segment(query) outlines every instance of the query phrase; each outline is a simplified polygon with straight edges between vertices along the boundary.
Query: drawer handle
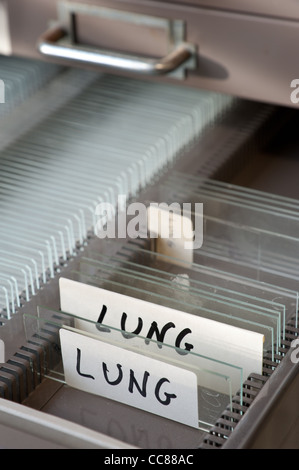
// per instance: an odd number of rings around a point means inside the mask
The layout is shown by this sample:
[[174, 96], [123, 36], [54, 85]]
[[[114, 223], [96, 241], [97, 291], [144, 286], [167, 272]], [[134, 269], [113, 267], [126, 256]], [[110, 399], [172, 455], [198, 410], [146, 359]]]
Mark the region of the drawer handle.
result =
[[[47, 56], [76, 61], [87, 64], [102, 66], [125, 71], [149, 75], [164, 75], [176, 71], [179, 67], [184, 66], [187, 68], [190, 60], [194, 62], [195, 54], [195, 47], [187, 43], [181, 43], [171, 52], [162, 58], [158, 59], [147, 58], [123, 53], [119, 53], [95, 48], [84, 47], [77, 44], [58, 42], [68, 34], [58, 25], [49, 29], [39, 38], [37, 46], [40, 53]], [[190, 68], [194, 68], [193, 64]]]

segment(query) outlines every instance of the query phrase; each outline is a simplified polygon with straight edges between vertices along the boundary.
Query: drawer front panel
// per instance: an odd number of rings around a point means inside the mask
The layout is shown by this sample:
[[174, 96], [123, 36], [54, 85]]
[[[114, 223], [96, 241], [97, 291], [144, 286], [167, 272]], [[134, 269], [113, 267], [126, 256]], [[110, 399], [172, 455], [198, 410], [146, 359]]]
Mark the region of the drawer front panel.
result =
[[[124, 11], [174, 20], [183, 20], [186, 31], [185, 41], [196, 46], [198, 63], [196, 70], [190, 70], [185, 80], [175, 81], [180, 84], [214, 90], [250, 99], [292, 106], [291, 95], [291, 82], [299, 76], [299, 67], [296, 60], [299, 31], [299, 21], [293, 21], [227, 12], [183, 5], [149, 1], [144, 2], [138, 1], [122, 2], [108, 1], [91, 1], [83, 3], [103, 6]], [[37, 39], [47, 28], [50, 20], [57, 20], [56, 1], [49, 1], [42, 3], [38, 0], [29, 0], [21, 4], [17, 1], [11, 0], [9, 9], [12, 50], [14, 54], [41, 57], [36, 48]], [[126, 47], [126, 41], [132, 43], [132, 38], [125, 36], [120, 47], [123, 51]], [[101, 28], [94, 39], [95, 44], [101, 45]], [[161, 78], [171, 82], [175, 79]], [[139, 41], [137, 36], [133, 40]]]
[[299, 19], [299, 4], [298, 0], [240, 0], [237, 2], [234, 0], [164, 0], [170, 3], [191, 4], [200, 7], [215, 8], [228, 11], [260, 15], [264, 15], [272, 17], [291, 19]]

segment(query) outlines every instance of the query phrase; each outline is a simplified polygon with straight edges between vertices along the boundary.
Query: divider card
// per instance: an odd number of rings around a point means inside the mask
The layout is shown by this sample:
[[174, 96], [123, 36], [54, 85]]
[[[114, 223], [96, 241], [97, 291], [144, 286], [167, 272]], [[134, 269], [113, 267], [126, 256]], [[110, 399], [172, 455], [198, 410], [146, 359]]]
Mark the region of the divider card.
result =
[[[193, 251], [196, 245], [194, 242], [194, 235], [193, 224], [191, 219], [190, 208], [185, 217], [180, 210], [176, 209], [177, 212], [173, 212], [168, 205], [164, 209], [162, 204], [151, 203], [147, 210], [147, 223], [148, 233], [152, 243], [155, 248], [154, 251], [165, 255], [172, 256], [176, 263], [176, 264], [180, 264], [179, 260], [187, 261], [192, 264], [193, 258]], [[197, 218], [200, 218], [202, 226], [202, 204], [196, 204], [199, 206]], [[202, 243], [202, 238], [201, 240], [200, 247]]]
[[[232, 393], [236, 393], [241, 387], [239, 370], [243, 368], [243, 380], [250, 374], [262, 372], [264, 335], [212, 320], [204, 318], [100, 288], [64, 278], [60, 278], [60, 294], [61, 310], [93, 322], [89, 324], [77, 317], [75, 324], [76, 328], [95, 334], [107, 335], [107, 341], [113, 334], [113, 328], [124, 331], [122, 335], [118, 333], [118, 341], [122, 342], [124, 348], [131, 346], [134, 342], [134, 336], [139, 335], [145, 338], [143, 342], [138, 342], [137, 348], [142, 348], [141, 353], [146, 355], [147, 348], [155, 347], [157, 355], [171, 355], [172, 363], [175, 358], [180, 362], [184, 359], [187, 368], [193, 367], [197, 369], [212, 371], [207, 380], [204, 373], [198, 373], [198, 384], [223, 393], [216, 375], [226, 375], [230, 378]], [[173, 348], [163, 348], [163, 342], [173, 346]], [[231, 371], [233, 367], [237, 368], [234, 376]], [[148, 340], [156, 339], [157, 343]]]
[[60, 337], [64, 369], [65, 380], [68, 385], [81, 390], [111, 399], [193, 427], [198, 428], [198, 412], [197, 379], [196, 374], [178, 367], [126, 350], [72, 330], [61, 328]]

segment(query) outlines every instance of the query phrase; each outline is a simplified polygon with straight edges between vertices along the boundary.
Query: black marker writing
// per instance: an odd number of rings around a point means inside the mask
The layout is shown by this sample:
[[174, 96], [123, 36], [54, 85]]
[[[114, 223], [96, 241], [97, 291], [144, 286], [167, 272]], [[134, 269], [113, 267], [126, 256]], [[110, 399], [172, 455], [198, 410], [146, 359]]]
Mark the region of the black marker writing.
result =
[[[167, 342], [167, 338], [165, 341], [165, 336], [170, 329], [175, 329], [176, 327], [175, 323], [171, 322], [166, 323], [164, 326], [160, 327], [157, 321], [152, 322], [146, 334], [141, 332], [144, 328], [144, 323], [141, 317], [138, 317], [137, 324], [135, 330], [128, 332], [126, 329], [126, 325], [128, 317], [127, 313], [123, 312], [120, 318], [120, 328], [122, 336], [126, 339], [131, 339], [140, 334], [145, 337], [145, 343], [149, 344], [152, 339], [157, 340], [158, 347], [162, 348], [164, 342]], [[182, 341], [185, 336], [192, 333], [191, 328], [185, 328], [177, 334], [175, 342], [175, 349], [179, 355], [185, 355], [195, 347], [191, 344], [186, 342], [184, 345], [184, 349], [182, 349], [181, 344]], [[103, 305], [96, 324], [97, 329], [102, 332], [111, 333], [111, 331], [108, 327], [102, 326], [103, 321], [107, 313], [107, 306]]]

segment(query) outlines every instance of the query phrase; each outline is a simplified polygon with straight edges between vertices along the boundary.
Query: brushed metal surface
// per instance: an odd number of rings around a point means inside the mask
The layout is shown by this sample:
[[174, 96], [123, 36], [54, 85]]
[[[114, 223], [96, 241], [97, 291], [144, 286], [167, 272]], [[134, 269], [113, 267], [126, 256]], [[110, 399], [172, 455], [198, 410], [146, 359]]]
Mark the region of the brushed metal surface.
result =
[[291, 19], [299, 19], [299, 5], [297, 0], [244, 0], [237, 2], [234, 0], [164, 0], [167, 2], [194, 5], [201, 7], [216, 8], [225, 11], [231, 11], [243, 13], [262, 15], [273, 17]]
[[[158, 2], [151, 0], [112, 1], [85, 0], [85, 4], [102, 6], [172, 19], [180, 19], [186, 22], [186, 41], [198, 47], [198, 70], [189, 72], [184, 85], [213, 90], [255, 100], [288, 106], [296, 106], [290, 100], [291, 90], [290, 85], [292, 80], [297, 77], [298, 69], [295, 59], [297, 52], [297, 42], [299, 34], [299, 21], [249, 14], [243, 14], [208, 8], [203, 8], [183, 3]], [[13, 54], [31, 57], [40, 57], [36, 47], [37, 38], [47, 29], [50, 21], [57, 20], [56, 1], [52, 0], [41, 2], [37, 0], [27, 0], [21, 3], [17, 0], [10, 0], [9, 4], [10, 26]], [[125, 47], [126, 37], [121, 47]]]

